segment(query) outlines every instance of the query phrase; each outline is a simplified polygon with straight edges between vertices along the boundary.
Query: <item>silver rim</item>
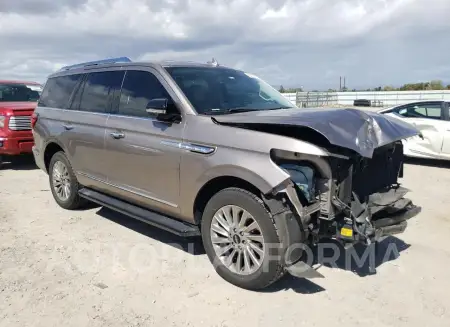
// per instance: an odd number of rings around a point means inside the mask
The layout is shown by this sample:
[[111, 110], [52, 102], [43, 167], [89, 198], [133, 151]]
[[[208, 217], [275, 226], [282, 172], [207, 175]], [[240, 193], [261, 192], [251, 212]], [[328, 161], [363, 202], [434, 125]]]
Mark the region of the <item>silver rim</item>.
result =
[[264, 238], [260, 226], [251, 214], [241, 207], [233, 205], [228, 205], [219, 209], [214, 215], [211, 225], [211, 239], [216, 255], [225, 266], [234, 273], [245, 275], [251, 274], [258, 270], [261, 266], [264, 258], [265, 248]]
[[52, 175], [53, 186], [55, 193], [60, 200], [65, 201], [70, 197], [71, 191], [71, 182], [69, 173], [67, 168], [65, 164], [61, 161], [57, 161], [54, 165]]

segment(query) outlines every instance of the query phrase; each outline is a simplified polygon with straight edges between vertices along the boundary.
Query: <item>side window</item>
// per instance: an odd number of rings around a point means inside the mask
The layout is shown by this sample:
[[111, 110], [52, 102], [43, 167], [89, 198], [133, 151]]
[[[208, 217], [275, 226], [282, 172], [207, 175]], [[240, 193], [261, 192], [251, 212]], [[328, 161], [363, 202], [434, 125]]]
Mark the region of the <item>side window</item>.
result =
[[407, 106], [403, 107], [396, 112], [403, 117], [410, 118], [422, 118], [437, 119], [441, 119], [441, 108], [440, 104], [429, 104], [423, 103], [425, 104], [419, 104]]
[[[80, 94], [76, 94], [72, 108], [77, 109], [83, 111], [103, 113], [108, 112], [112, 96], [115, 90], [120, 88], [123, 79], [124, 73], [123, 71], [109, 71], [105, 72], [101, 72], [89, 73], [86, 78], [83, 87], [79, 89]], [[78, 96], [82, 96], [81, 97], [78, 103]]]
[[43, 107], [50, 107], [54, 108], [67, 109], [69, 104], [70, 97], [76, 86], [83, 74], [77, 74], [75, 75], [70, 75], [55, 77], [50, 78], [46, 83], [38, 103], [38, 106]]
[[123, 83], [120, 97], [119, 110], [119, 114], [128, 116], [143, 117], [149, 117], [149, 115], [146, 111], [146, 107], [150, 100], [160, 98], [166, 98], [169, 100], [169, 104], [172, 105], [172, 101], [170, 96], [164, 87], [152, 73], [145, 71], [137, 71], [131, 70], [126, 72], [124, 83]]

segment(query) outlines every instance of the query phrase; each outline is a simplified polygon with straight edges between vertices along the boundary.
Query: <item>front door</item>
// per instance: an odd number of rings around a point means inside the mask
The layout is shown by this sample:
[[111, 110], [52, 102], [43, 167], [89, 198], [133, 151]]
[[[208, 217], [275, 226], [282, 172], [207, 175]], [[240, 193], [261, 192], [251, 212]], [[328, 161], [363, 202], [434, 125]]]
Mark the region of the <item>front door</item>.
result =
[[446, 114], [444, 115], [446, 120], [446, 124], [444, 133], [444, 137], [442, 149], [442, 156], [445, 158], [450, 159], [450, 108], [446, 105], [444, 109]]
[[105, 137], [105, 159], [109, 164], [106, 172], [111, 192], [116, 196], [155, 210], [176, 215], [179, 211], [179, 181], [181, 152], [178, 146], [181, 142], [184, 125], [184, 121], [171, 124], [158, 121], [146, 111], [147, 105], [151, 99], [166, 98], [170, 101], [168, 110], [176, 110], [171, 96], [165, 87], [162, 78], [158, 79], [158, 73], [150, 69], [146, 70], [129, 70], [125, 73], [125, 77], [121, 91], [118, 97], [118, 105], [115, 111], [110, 116], [107, 122]]
[[397, 111], [398, 115], [402, 116], [402, 119], [418, 128], [424, 138], [416, 137], [408, 141], [408, 147], [409, 151], [418, 155], [422, 155], [437, 158], [441, 157], [441, 152], [443, 148], [445, 131], [448, 127], [448, 122], [442, 112], [442, 102], [424, 102], [420, 103], [416, 103], [403, 106]]

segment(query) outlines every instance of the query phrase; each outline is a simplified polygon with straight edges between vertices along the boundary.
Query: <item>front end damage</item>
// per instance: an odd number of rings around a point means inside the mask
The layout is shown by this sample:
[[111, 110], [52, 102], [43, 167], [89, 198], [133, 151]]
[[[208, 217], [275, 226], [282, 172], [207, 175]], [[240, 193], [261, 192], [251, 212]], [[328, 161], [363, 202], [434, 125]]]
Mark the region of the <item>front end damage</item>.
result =
[[[401, 140], [375, 149], [372, 158], [363, 157], [355, 153], [347, 155], [336, 155], [328, 157], [320, 157], [274, 149], [271, 159], [290, 175], [290, 179], [275, 189], [271, 195], [266, 195], [265, 200], [275, 216], [275, 222], [279, 221], [278, 228], [283, 228], [282, 222], [288, 222], [281, 232], [286, 249], [296, 242], [314, 245], [322, 239], [336, 239], [346, 246], [358, 243], [369, 245], [386, 236], [402, 233], [407, 228], [407, 220], [417, 215], [422, 210], [404, 195], [409, 191], [400, 185], [398, 179], [403, 176], [403, 148]], [[292, 274], [303, 277], [313, 277], [310, 267], [292, 265], [300, 260], [302, 251], [290, 251], [286, 265], [298, 270]], [[283, 203], [285, 209], [276, 208], [274, 203]], [[291, 231], [299, 229], [300, 233]]]
[[298, 154], [291, 158], [282, 151], [274, 151], [275, 160], [283, 168], [285, 163], [290, 161], [303, 171], [305, 167], [312, 167], [314, 173], [311, 180], [306, 184], [301, 180], [297, 179], [292, 170], [286, 170], [291, 174], [291, 179], [284, 191], [301, 219], [302, 225], [306, 227], [309, 235], [315, 240], [327, 237], [333, 237], [345, 243], [361, 242], [369, 244], [384, 236], [400, 233], [404, 231], [408, 220], [420, 212], [420, 208], [414, 205], [405, 196], [408, 190], [400, 185], [398, 181], [403, 175], [403, 150], [401, 141], [376, 149], [372, 158], [367, 158], [356, 155], [352, 158], [343, 156], [324, 158]]
[[271, 155], [272, 161], [285, 171], [290, 178], [273, 189], [271, 193], [264, 195], [264, 200], [272, 213], [282, 241], [282, 251], [287, 252], [285, 266], [294, 267], [293, 263], [299, 262], [302, 251], [288, 251], [295, 244], [314, 244], [324, 238], [333, 238], [347, 245], [358, 243], [372, 244], [382, 237], [403, 232], [406, 228], [408, 219], [418, 214], [422, 210], [405, 197], [408, 190], [400, 185], [398, 179], [403, 176], [403, 149], [402, 140], [420, 133], [415, 127], [400, 120], [370, 112], [353, 109], [325, 109], [309, 110], [287, 109], [289, 110], [257, 111], [240, 114], [213, 117], [213, 121], [218, 124], [253, 130], [269, 134], [284, 136], [313, 144], [326, 151], [327, 155], [321, 156], [272, 148]]

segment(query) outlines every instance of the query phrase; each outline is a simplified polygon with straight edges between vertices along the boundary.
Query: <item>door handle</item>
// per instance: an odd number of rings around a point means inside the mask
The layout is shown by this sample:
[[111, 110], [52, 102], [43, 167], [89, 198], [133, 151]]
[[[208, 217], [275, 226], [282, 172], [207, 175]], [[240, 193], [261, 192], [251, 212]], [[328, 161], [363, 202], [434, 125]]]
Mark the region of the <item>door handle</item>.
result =
[[114, 132], [110, 133], [110, 136], [115, 139], [120, 139], [125, 137], [125, 134], [120, 132]]
[[71, 125], [67, 124], [63, 124], [63, 128], [66, 130], [72, 130], [74, 127]]

